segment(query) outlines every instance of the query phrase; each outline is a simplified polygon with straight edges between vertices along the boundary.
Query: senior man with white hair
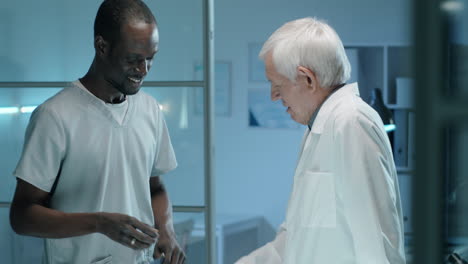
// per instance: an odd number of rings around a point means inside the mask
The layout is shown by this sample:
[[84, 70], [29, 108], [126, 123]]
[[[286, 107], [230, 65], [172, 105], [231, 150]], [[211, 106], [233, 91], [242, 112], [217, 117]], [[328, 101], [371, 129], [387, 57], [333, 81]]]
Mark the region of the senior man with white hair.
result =
[[272, 34], [261, 50], [260, 57], [265, 63], [267, 77], [271, 84], [271, 97], [272, 101], [281, 100], [293, 120], [307, 126], [303, 140], [285, 220], [274, 240], [237, 261], [236, 264], [326, 264], [362, 263], [377, 264], [405, 264], [402, 214], [397, 175], [390, 144], [381, 119], [377, 113], [360, 98], [357, 83], [347, 84], [351, 70], [342, 42], [336, 32], [324, 22], [313, 18], [303, 18], [286, 23]]

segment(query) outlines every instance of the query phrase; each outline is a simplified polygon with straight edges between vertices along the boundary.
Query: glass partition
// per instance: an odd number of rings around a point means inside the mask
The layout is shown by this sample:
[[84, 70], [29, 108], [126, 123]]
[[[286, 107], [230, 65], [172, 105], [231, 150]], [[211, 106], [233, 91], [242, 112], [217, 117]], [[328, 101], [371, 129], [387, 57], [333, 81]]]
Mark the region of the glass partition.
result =
[[[93, 25], [100, 1], [90, 0], [73, 1], [51, 0], [45, 2], [39, 1], [18, 0], [14, 1], [3, 1], [0, 7], [0, 35], [2, 39], [0, 43], [0, 82], [11, 82], [72, 81], [84, 75], [92, 62], [94, 54], [93, 39]], [[195, 66], [201, 64], [202, 56], [202, 1], [186, 0], [176, 1], [152, 1], [148, 3], [156, 17], [160, 32], [160, 46], [153, 65], [153, 69], [148, 74], [146, 81], [175, 80], [195, 80]]]
[[0, 184], [0, 202], [10, 202], [14, 193], [16, 181], [12, 174], [20, 157], [24, 141], [24, 135], [31, 113], [36, 106], [42, 103], [48, 98], [52, 96], [62, 89], [58, 88], [0, 88], [0, 146], [2, 146], [0, 149], [0, 180], [3, 184]]
[[[0, 254], [5, 255], [6, 263], [39, 263], [42, 252], [42, 239], [14, 235], [8, 222], [8, 207], [14, 192], [16, 183], [12, 173], [20, 157], [24, 140], [25, 130], [34, 107], [61, 90], [61, 88], [40, 88], [50, 86], [61, 87], [64, 82], [74, 81], [85, 74], [92, 62], [94, 54], [93, 39], [93, 25], [100, 1], [91, 0], [73, 1], [52, 0], [45, 2], [19, 0], [3, 2], [0, 8], [0, 81], [0, 181], [0, 221]], [[205, 172], [205, 153], [203, 103], [203, 88], [185, 86], [210, 85], [206, 83], [186, 82], [203, 80], [204, 73], [203, 60], [211, 61], [212, 53], [205, 50], [212, 50], [212, 41], [207, 33], [213, 15], [203, 16], [214, 4], [209, 0], [179, 0], [175, 1], [145, 1], [155, 15], [158, 25], [160, 38], [159, 49], [151, 70], [145, 80], [147, 85], [162, 86], [158, 81], [171, 81], [174, 87], [146, 87], [141, 89], [158, 99], [164, 113], [178, 161], [178, 168], [162, 177], [174, 206], [180, 210], [192, 211], [197, 210], [209, 212], [205, 215], [211, 219], [211, 207], [205, 206], [205, 186], [213, 186], [209, 183], [210, 172]], [[203, 239], [189, 255], [196, 255], [191, 263], [212, 263], [207, 258], [205, 249], [213, 247], [205, 245], [207, 241]], [[204, 223], [205, 213], [196, 214], [198, 221]], [[40, 253], [27, 253], [30, 247]]]
[[206, 246], [205, 223], [204, 221], [205, 217], [205, 213], [197, 213], [176, 212], [174, 215], [174, 227], [179, 245], [185, 250], [186, 255], [187, 259], [186, 264], [192, 264], [207, 263], [205, 253]]
[[[447, 130], [446, 140], [445, 144], [447, 153], [447, 158], [445, 162], [445, 169], [447, 181], [445, 195], [445, 200], [447, 216], [447, 232], [447, 244], [449, 249], [455, 250], [468, 245], [468, 164], [464, 161], [468, 154], [468, 125], [464, 124]], [[468, 259], [468, 251], [466, 254], [466, 259]]]
[[203, 94], [203, 88], [193, 87], [145, 87], [141, 90], [151, 95], [158, 101], [163, 111], [169, 131], [178, 163], [178, 167], [162, 177], [174, 205], [197, 206], [204, 205], [204, 140], [203, 135], [204, 131], [202, 107], [202, 102], [197, 95]]
[[[145, 87], [141, 89], [155, 98], [159, 103], [164, 114], [178, 162], [178, 168], [162, 177], [174, 205], [203, 206], [204, 202], [204, 193], [203, 117], [200, 111], [200, 101], [195, 100], [196, 95], [202, 94], [204, 89], [195, 87]], [[0, 187], [0, 202], [7, 203], [11, 201], [16, 184], [16, 179], [11, 175], [20, 157], [24, 140], [24, 134], [34, 107], [40, 104], [61, 90], [61, 88], [0, 88], [0, 149], [0, 176], [2, 183]], [[0, 231], [1, 237], [0, 244], [7, 263], [38, 263], [43, 253], [42, 239], [16, 235], [11, 229], [8, 217], [9, 207], [2, 207], [0, 211]], [[195, 259], [205, 259], [204, 242], [204, 215], [193, 213], [175, 213], [175, 228], [185, 228], [186, 220], [195, 218], [197, 225], [196, 239], [191, 239], [192, 246], [189, 254]], [[188, 263], [203, 263], [197, 261]]]
[[[195, 96], [203, 93], [203, 89], [194, 87], [172, 87], [168, 88], [158, 87], [145, 87], [141, 89], [156, 98], [162, 108], [170, 134], [178, 162], [178, 168], [162, 176], [174, 205], [181, 205], [200, 206], [204, 204], [204, 177], [203, 133], [204, 129], [201, 102], [200, 98]], [[0, 144], [3, 148], [0, 148], [0, 176], [3, 182], [0, 186], [0, 202], [7, 202], [11, 201], [16, 183], [12, 173], [20, 157], [24, 141], [24, 134], [33, 108], [58, 92], [61, 88], [0, 88]]]

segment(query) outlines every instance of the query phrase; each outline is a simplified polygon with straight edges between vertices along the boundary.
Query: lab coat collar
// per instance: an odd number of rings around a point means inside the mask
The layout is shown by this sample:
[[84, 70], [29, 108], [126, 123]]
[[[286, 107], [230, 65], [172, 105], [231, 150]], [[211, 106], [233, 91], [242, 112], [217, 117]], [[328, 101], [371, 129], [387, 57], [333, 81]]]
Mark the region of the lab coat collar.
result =
[[358, 85], [355, 81], [355, 83], [348, 84], [339, 89], [330, 96], [323, 104], [319, 110], [311, 128], [311, 133], [321, 134], [324, 128], [325, 123], [333, 110], [340, 102], [343, 97], [351, 93], [355, 95], [359, 96], [359, 90]]

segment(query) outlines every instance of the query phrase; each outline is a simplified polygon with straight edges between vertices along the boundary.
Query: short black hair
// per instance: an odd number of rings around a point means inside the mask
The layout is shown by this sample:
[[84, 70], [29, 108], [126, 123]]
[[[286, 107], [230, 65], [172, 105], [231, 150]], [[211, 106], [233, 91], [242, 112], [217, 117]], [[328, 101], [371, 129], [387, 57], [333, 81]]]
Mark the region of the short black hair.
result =
[[120, 29], [125, 22], [132, 20], [142, 21], [149, 24], [154, 23], [156, 24], [156, 20], [153, 14], [147, 5], [141, 0], [104, 0], [99, 7], [94, 24], [94, 37], [100, 35], [106, 40], [112, 42], [116, 41], [120, 36]]

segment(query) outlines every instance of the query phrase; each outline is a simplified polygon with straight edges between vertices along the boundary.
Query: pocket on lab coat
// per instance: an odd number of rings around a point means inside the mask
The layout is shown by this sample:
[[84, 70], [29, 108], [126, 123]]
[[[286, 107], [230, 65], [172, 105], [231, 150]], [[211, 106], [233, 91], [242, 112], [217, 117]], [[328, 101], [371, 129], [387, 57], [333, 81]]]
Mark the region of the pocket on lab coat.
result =
[[336, 202], [334, 178], [332, 173], [324, 172], [316, 172], [305, 170], [297, 179], [297, 185], [299, 198], [298, 200], [300, 204], [298, 206], [299, 217], [298, 221], [300, 221], [299, 226], [312, 228], [323, 227], [327, 227], [332, 228], [336, 226]]

